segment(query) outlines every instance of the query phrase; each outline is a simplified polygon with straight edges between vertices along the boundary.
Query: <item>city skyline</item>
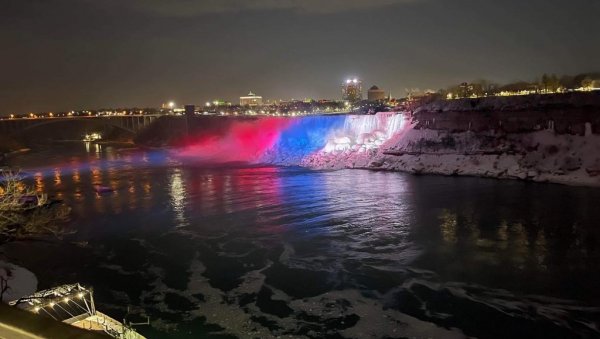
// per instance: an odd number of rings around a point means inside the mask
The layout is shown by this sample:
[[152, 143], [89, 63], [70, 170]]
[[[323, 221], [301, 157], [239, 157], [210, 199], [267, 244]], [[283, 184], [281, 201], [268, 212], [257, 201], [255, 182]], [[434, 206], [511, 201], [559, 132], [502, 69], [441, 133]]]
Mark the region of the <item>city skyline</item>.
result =
[[307, 98], [339, 98], [339, 84], [350, 75], [360, 77], [367, 88], [374, 84], [395, 96], [404, 96], [406, 88], [436, 89], [457, 83], [483, 78], [504, 82], [531, 79], [543, 73], [570, 74], [597, 70], [600, 47], [592, 42], [600, 31], [593, 19], [600, 9], [599, 2], [578, 0], [561, 7], [559, 1], [505, 2], [499, 4], [490, 2], [456, 1], [450, 4], [435, 0], [352, 2], [330, 1], [327, 6], [318, 6], [315, 1], [291, 1], [287, 2], [259, 1], [248, 4], [237, 1], [210, 3], [175, 1], [173, 6], [163, 6], [157, 1], [102, 2], [58, 0], [52, 4], [26, 0], [5, 2], [1, 7], [0, 37], [9, 52], [0, 55], [0, 62], [5, 68], [0, 93], [0, 114], [110, 107], [158, 107], [165, 99], [181, 103], [201, 103], [203, 99], [220, 98], [234, 102], [250, 89], [270, 99]]

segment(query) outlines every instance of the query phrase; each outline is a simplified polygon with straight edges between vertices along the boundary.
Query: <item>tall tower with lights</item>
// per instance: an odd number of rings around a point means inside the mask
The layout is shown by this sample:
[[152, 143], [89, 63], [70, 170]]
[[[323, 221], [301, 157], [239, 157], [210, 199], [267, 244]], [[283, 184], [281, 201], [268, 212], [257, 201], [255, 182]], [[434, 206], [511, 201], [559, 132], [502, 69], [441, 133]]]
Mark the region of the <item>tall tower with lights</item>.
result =
[[342, 85], [342, 99], [349, 102], [356, 102], [362, 100], [362, 83], [360, 79], [354, 78], [352, 79], [347, 79]]

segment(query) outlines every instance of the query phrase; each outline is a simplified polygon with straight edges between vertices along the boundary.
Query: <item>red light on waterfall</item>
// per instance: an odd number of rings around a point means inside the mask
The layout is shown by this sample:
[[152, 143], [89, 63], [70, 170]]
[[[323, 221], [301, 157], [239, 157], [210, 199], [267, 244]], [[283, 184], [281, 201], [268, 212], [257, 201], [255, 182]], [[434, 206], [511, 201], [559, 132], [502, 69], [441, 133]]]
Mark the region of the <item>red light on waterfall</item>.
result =
[[179, 153], [179, 155], [200, 161], [221, 162], [251, 162], [256, 160], [277, 141], [281, 131], [287, 127], [292, 121], [292, 119], [277, 118], [264, 118], [262, 119], [246, 121], [235, 121], [231, 122], [231, 126], [224, 132], [220, 131], [206, 131], [201, 133], [203, 134], [193, 139]]

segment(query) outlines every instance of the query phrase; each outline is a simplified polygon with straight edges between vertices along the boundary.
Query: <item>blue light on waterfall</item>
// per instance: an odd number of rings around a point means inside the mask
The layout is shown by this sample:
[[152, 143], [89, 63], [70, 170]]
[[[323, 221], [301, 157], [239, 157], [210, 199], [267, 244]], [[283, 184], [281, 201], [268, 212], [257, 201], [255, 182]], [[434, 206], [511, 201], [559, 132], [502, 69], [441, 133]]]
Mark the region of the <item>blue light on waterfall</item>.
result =
[[288, 155], [303, 156], [321, 150], [326, 144], [331, 134], [335, 131], [343, 127], [346, 119], [346, 116], [318, 116], [314, 117], [306, 117], [297, 119], [289, 126], [281, 132], [280, 137], [276, 145], [280, 152], [288, 153]]

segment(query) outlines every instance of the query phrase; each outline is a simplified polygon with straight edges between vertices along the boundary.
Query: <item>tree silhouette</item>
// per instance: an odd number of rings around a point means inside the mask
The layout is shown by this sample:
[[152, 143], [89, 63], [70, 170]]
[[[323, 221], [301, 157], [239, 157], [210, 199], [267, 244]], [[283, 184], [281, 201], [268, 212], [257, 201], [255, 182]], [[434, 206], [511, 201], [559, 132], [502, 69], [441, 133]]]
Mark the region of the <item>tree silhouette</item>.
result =
[[54, 203], [48, 200], [47, 195], [43, 194], [39, 195], [35, 190], [24, 183], [18, 173], [4, 171], [0, 176], [0, 241], [13, 240], [42, 235], [51, 235], [55, 237], [61, 237], [72, 232], [65, 223], [69, 219], [70, 208], [62, 203]]

